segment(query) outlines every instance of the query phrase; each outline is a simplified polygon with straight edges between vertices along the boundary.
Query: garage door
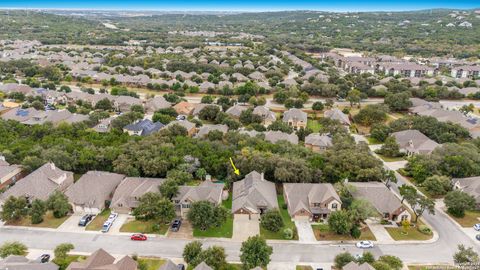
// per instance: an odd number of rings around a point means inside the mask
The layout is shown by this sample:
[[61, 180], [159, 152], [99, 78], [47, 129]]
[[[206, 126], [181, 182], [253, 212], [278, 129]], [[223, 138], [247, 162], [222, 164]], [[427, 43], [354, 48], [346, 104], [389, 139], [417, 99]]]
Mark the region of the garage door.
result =
[[250, 218], [249, 214], [235, 214], [234, 217], [235, 220], [249, 220]]
[[309, 221], [310, 217], [309, 216], [297, 215], [296, 215], [294, 219], [298, 221]]

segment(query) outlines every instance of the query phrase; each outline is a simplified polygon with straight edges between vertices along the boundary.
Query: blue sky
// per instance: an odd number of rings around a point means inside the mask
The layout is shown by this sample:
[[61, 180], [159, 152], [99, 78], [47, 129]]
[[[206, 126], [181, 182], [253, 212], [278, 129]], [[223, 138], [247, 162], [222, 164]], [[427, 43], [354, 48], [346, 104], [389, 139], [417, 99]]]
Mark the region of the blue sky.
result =
[[334, 11], [389, 11], [414, 10], [436, 8], [450, 8], [467, 9], [480, 7], [480, 0], [473, 1], [461, 0], [452, 1], [438, 0], [413, 0], [393, 1], [385, 0], [379, 1], [375, 0], [353, 1], [342, 0], [338, 1], [332, 0], [327, 1], [321, 0], [298, 0], [294, 1], [278, 0], [185, 0], [178, 1], [172, 0], [139, 0], [135, 1], [131, 0], [126, 1], [116, 0], [85, 0], [81, 1], [67, 0], [0, 0], [0, 8], [20, 8], [91, 9], [140, 10], [197, 11], [265, 11], [288, 10], [311, 10]]

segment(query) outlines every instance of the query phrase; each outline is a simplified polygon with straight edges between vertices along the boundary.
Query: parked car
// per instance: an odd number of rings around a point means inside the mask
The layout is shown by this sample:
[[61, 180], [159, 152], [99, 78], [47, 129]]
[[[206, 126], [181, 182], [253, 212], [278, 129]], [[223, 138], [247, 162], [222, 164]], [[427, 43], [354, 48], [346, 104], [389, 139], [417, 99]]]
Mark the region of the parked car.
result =
[[110, 221], [108, 220], [103, 224], [101, 232], [102, 231], [104, 233], [108, 232], [112, 225], [113, 221]]
[[42, 254], [37, 260], [42, 263], [46, 263], [50, 261], [50, 255], [48, 254]]
[[187, 117], [184, 115], [178, 115], [176, 118], [176, 120], [181, 121], [186, 120]]
[[83, 226], [83, 227], [85, 226], [93, 219], [94, 215], [92, 214], [87, 214], [83, 216], [80, 220], [78, 224], [79, 226]]
[[185, 270], [186, 269], [184, 264], [178, 264], [177, 266], [179, 270]]
[[131, 236], [131, 240], [138, 241], [145, 241], [147, 240], [147, 236], [143, 234], [134, 234]]
[[475, 238], [480, 241], [480, 234], [477, 234]]
[[371, 241], [361, 241], [357, 243], [356, 242], [356, 247], [359, 248], [373, 248], [374, 245], [373, 244]]
[[181, 219], [175, 219], [172, 223], [171, 227], [171, 231], [176, 232], [180, 229], [182, 221], [181, 223]]
[[115, 221], [118, 216], [118, 214], [113, 212], [109, 215], [109, 216], [107, 220], [109, 221], [113, 221], [111, 222]]
[[473, 227], [476, 231], [480, 231], [480, 223], [478, 223], [473, 226]]

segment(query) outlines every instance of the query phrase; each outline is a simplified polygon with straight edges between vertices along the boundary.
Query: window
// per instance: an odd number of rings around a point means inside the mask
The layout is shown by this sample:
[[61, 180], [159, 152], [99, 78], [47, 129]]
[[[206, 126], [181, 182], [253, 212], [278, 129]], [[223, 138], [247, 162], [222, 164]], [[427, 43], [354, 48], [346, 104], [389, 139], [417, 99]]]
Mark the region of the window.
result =
[[316, 207], [321, 207], [321, 203], [313, 203], [313, 206]]
[[332, 209], [337, 209], [338, 206], [337, 203], [333, 203], [332, 205]]
[[384, 213], [384, 218], [388, 219], [390, 216], [390, 214], [388, 213]]
[[182, 204], [182, 208], [188, 208], [186, 209], [190, 208], [190, 204]]

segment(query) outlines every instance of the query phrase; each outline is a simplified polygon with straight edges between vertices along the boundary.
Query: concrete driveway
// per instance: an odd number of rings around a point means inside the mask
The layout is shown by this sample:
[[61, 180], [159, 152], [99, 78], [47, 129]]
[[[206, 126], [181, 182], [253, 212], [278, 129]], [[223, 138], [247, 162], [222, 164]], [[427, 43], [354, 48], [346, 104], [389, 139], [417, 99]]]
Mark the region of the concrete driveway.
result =
[[254, 236], [260, 234], [260, 227], [259, 220], [251, 219], [250, 220], [248, 215], [246, 215], [238, 214], [234, 216], [233, 229], [233, 235], [232, 237], [234, 240], [243, 241], [249, 238], [247, 237]]
[[112, 225], [108, 233], [120, 233], [120, 229], [122, 226], [131, 216], [127, 214], [119, 214], [118, 216]]
[[58, 227], [58, 231], [67, 232], [85, 232], [85, 228], [86, 227], [78, 226], [78, 222], [79, 222], [81, 218], [84, 214], [76, 213], [74, 213], [62, 224]]
[[374, 235], [376, 239], [377, 243], [387, 244], [391, 243], [395, 243], [394, 239], [392, 238], [383, 225], [377, 222], [367, 218], [366, 222], [371, 231]]
[[295, 225], [296, 225], [299, 238], [300, 243], [301, 242], [312, 243], [316, 242], [316, 239], [313, 232], [310, 222], [305, 220], [306, 221], [295, 221]]
[[174, 232], [170, 230], [170, 226], [167, 232], [167, 236], [168, 238], [183, 239], [193, 239], [193, 228], [191, 224], [185, 219], [183, 219], [180, 228], [177, 232]]

